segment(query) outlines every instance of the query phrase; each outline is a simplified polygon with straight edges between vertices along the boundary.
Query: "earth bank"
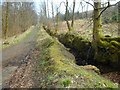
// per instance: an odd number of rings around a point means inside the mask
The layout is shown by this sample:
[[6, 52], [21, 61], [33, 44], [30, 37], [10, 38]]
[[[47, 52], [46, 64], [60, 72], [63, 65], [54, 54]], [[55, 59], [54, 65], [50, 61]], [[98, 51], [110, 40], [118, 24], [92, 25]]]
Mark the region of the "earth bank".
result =
[[[75, 56], [70, 53], [69, 52], [68, 48], [65, 48], [63, 44], [60, 43], [57, 39], [50, 36], [45, 32], [47, 31], [42, 30], [39, 32], [39, 36], [37, 42], [37, 47], [39, 51], [41, 51], [40, 55], [38, 55], [38, 64], [40, 64], [36, 67], [39, 72], [39, 74], [42, 74], [40, 78], [39, 78], [40, 83], [40, 87], [44, 88], [47, 87], [62, 88], [66, 87], [77, 88], [118, 88], [118, 84], [116, 84], [102, 77], [98, 74], [100, 70], [95, 67], [96, 66], [88, 65], [88, 67], [93, 67], [96, 69], [90, 69], [83, 66], [79, 66], [75, 64]], [[89, 48], [89, 44], [91, 43], [86, 42], [88, 46]], [[96, 72], [97, 70], [97, 74]]]

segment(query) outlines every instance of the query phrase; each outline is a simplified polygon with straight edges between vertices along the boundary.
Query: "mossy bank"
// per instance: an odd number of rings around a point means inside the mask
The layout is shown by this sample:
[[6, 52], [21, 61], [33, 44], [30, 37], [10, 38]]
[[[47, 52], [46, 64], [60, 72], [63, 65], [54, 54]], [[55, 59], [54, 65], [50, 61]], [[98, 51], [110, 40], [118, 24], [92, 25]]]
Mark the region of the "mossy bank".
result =
[[97, 45], [98, 51], [97, 53], [99, 54], [95, 55], [94, 45], [88, 40], [86, 40], [77, 33], [75, 32], [67, 32], [69, 33], [59, 35], [58, 37], [60, 41], [61, 42], [66, 46], [72, 50], [75, 50], [75, 53], [79, 54], [76, 56], [79, 56], [79, 60], [76, 62], [80, 65], [81, 63], [82, 65], [90, 63], [92, 64], [93, 62], [95, 63], [99, 63], [109, 65], [116, 68], [120, 68], [120, 37], [110, 38], [112, 37], [107, 37], [101, 38], [100, 42]]
[[39, 87], [44, 88], [49, 88], [47, 87], [54, 88], [67, 88], [65, 87], [74, 88], [118, 88], [118, 85], [100, 76], [95, 72], [91, 70], [87, 70], [81, 66], [76, 65], [75, 62], [75, 57], [70, 53], [69, 53], [68, 49], [64, 47], [64, 45], [59, 42], [56, 38], [53, 38], [46, 33], [46, 31], [42, 30], [39, 31], [39, 36], [37, 40], [37, 48], [40, 52], [40, 54], [36, 57], [38, 58], [34, 57], [36, 58], [38, 62], [36, 66], [39, 74], [38, 76], [40, 76], [39, 81]]

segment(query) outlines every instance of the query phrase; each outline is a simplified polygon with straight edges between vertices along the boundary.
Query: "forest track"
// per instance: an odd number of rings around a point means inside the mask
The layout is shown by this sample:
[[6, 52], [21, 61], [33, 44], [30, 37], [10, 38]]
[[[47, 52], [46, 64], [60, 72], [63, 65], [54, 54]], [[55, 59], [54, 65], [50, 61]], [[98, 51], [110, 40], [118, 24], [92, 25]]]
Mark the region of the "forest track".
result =
[[24, 57], [24, 62], [15, 70], [5, 82], [5, 86], [3, 87], [12, 88], [31, 88], [35, 86], [33, 85], [35, 85], [37, 81], [36, 82], [34, 78], [37, 77], [35, 75], [36, 69], [35, 68], [36, 62], [32, 57], [33, 55], [37, 55], [37, 50], [35, 49], [31, 51], [30, 52], [26, 57], [25, 59]]
[[[2, 87], [9, 87], [8, 82], [12, 76], [15, 77], [14, 75], [18, 70], [18, 73], [23, 73], [23, 72], [25, 73], [27, 69], [31, 69], [29, 68], [33, 66], [31, 65], [35, 63], [32, 63], [31, 58], [32, 53], [35, 49], [36, 41], [38, 35], [37, 34], [39, 29], [37, 29], [37, 25], [36, 27], [35, 25], [30, 35], [25, 39], [18, 44], [12, 46], [3, 50], [0, 52], [2, 55], [2, 70], [1, 68], [2, 79], [3, 79], [1, 83], [0, 81], [0, 85], [2, 85]], [[30, 73], [29, 71], [28, 73]]]
[[21, 58], [21, 56], [25, 57], [29, 51], [29, 50], [33, 49], [33, 48], [35, 44], [36, 36], [38, 35], [36, 35], [38, 31], [37, 29], [36, 31], [34, 26], [33, 30], [32, 30], [30, 35], [22, 41], [19, 43], [15, 45], [11, 46], [8, 48], [3, 49], [0, 53], [2, 53], [2, 62], [3, 68], [8, 66], [10, 64], [8, 64], [11, 60], [12, 62], [14, 58], [14, 60], [20, 58]]

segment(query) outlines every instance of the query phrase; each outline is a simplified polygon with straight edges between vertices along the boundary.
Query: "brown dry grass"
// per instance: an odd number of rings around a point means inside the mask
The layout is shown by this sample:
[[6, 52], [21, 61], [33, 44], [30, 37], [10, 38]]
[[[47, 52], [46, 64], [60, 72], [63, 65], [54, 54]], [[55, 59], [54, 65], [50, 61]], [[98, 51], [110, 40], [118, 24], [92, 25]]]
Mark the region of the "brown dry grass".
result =
[[[88, 39], [91, 40], [92, 36], [92, 32], [93, 24], [91, 19], [78, 19], [80, 20], [75, 20], [74, 27], [74, 31], [79, 32], [82, 37], [83, 35], [83, 37]], [[103, 35], [109, 35], [113, 37], [118, 36], [118, 23], [110, 23], [108, 24], [103, 24], [103, 32], [102, 30]], [[59, 31], [58, 32], [59, 34], [64, 33], [68, 31], [67, 26], [65, 21], [61, 22], [59, 22], [59, 26], [58, 29]]]

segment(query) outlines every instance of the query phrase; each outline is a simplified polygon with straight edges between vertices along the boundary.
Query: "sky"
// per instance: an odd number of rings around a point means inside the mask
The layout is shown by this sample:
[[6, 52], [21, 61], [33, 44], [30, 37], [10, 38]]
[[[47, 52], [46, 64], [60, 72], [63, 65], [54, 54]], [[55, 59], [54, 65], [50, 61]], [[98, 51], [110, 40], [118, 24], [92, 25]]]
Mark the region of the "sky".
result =
[[[12, 2], [35, 2], [35, 8], [38, 13], [40, 12], [40, 6], [44, 0], [4, 0], [0, 0], [1, 2], [5, 1]], [[48, 9], [50, 13], [50, 16], [52, 16], [52, 12], [51, 14], [52, 11], [51, 6], [51, 2], [53, 2], [54, 8], [54, 13], [56, 11], [56, 7], [58, 7], [59, 6], [61, 2], [65, 2], [67, 0], [48, 0], [48, 4]], [[75, 12], [79, 11], [80, 13], [82, 10], [82, 9], [80, 5], [80, 2], [84, 0], [75, 0], [76, 1]], [[93, 7], [91, 5], [87, 4], [84, 2], [83, 3], [85, 6], [84, 11], [86, 11], [87, 9], [88, 6], [88, 10], [94, 10], [93, 9]], [[60, 8], [59, 9], [60, 13], [64, 14], [65, 12], [65, 5], [62, 3]], [[73, 0], [68, 0], [68, 3], [71, 10], [72, 8], [72, 6]], [[114, 4], [119, 1], [120, 1], [120, 0], [110, 0], [111, 5], [112, 4]], [[93, 4], [93, 0], [85, 0], [85, 1], [89, 2]], [[100, 0], [103, 2], [107, 2], [109, 0]], [[45, 0], [46, 2], [47, 0]]]
[[[55, 8], [59, 6], [61, 2], [63, 2], [67, 1], [65, 0], [48, 0], [49, 4], [49, 11], [51, 11], [51, 1], [53, 2], [54, 6], [54, 11], [55, 9]], [[62, 3], [59, 10], [63, 15], [65, 12], [65, 7], [64, 3]], [[79, 7], [79, 2], [82, 0], [76, 0], [76, 3], [75, 12], [78, 11], [78, 8], [80, 12], [81, 10], [80, 11], [81, 7]], [[39, 1], [37, 0], [36, 1], [35, 6], [36, 4], [36, 10], [39, 10], [40, 7], [39, 6], [41, 5], [39, 4], [45, 0], [39, 0], [41, 1], [41, 2], [37, 2]], [[69, 4], [68, 2], [70, 9], [72, 9], [72, 6], [73, 0], [68, 0]], [[89, 4], [89, 10], [92, 10], [92, 8]]]
[[[61, 2], [64, 2], [67, 0], [48, 0], [48, 4], [48, 8], [50, 13], [50, 16], [52, 16], [51, 12], [52, 12], [51, 6], [51, 2], [53, 2], [54, 6], [54, 10], [55, 12], [55, 8], [59, 6]], [[84, 0], [77, 0], [76, 1], [75, 12], [79, 11], [80, 13], [82, 10], [82, 9], [80, 5], [80, 2]], [[34, 0], [35, 2], [36, 10], [38, 13], [40, 9], [40, 5], [44, 0]], [[85, 5], [84, 11], [86, 11], [87, 9], [88, 6], [88, 10], [94, 10], [93, 9], [93, 7], [91, 5], [87, 4], [84, 2], [83, 3], [84, 7]], [[64, 14], [65, 12], [65, 5], [62, 3], [60, 9], [59, 8], [60, 13]], [[73, 0], [68, 0], [68, 3], [71, 10], [72, 8], [72, 6]], [[110, 0], [111, 5], [112, 4], [114, 4], [119, 1], [120, 1], [120, 0]], [[85, 1], [89, 2], [93, 4], [93, 1], [91, 0], [85, 0]], [[103, 2], [107, 2], [109, 0], [100, 0]], [[47, 0], [45, 0], [46, 2]]]

